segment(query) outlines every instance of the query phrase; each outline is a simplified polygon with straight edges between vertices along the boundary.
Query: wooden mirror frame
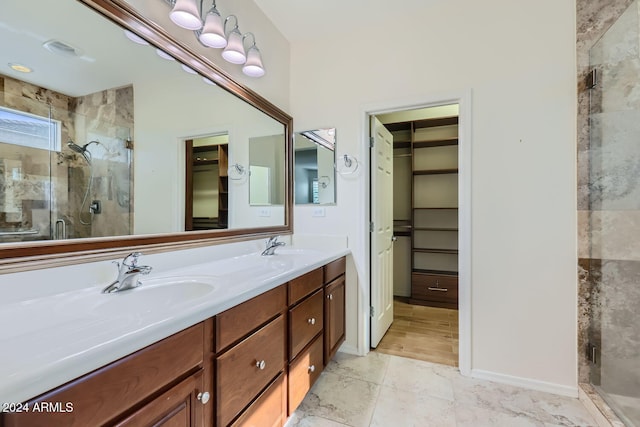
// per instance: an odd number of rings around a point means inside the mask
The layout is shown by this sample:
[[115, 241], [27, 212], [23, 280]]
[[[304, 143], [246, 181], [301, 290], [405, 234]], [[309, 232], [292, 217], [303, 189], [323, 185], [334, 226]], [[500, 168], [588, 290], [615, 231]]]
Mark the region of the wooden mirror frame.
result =
[[197, 53], [189, 46], [175, 39], [161, 27], [147, 19], [123, 0], [77, 0], [116, 24], [140, 36], [156, 47], [165, 51], [203, 76], [213, 81], [221, 88], [243, 100], [282, 124], [285, 132], [285, 200], [284, 225], [278, 226], [209, 231], [195, 231], [148, 235], [137, 235], [67, 240], [52, 240], [18, 243], [0, 244], [0, 272], [18, 271], [88, 262], [112, 258], [133, 250], [145, 251], [145, 253], [159, 252], [247, 240], [270, 236], [292, 234], [293, 192], [292, 165], [293, 159], [292, 117], [255, 92], [238, 83], [206, 57]]

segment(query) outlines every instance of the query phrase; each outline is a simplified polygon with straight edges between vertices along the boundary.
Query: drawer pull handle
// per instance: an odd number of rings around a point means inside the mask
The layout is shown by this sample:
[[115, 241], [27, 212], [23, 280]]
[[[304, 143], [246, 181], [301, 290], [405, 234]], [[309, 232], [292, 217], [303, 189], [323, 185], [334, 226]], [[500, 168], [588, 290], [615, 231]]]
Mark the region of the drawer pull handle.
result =
[[197, 398], [202, 404], [206, 404], [210, 399], [210, 393], [208, 392], [203, 392], [205, 393], [200, 392], [199, 394], [198, 392]]
[[308, 322], [311, 325], [315, 325], [316, 321], [316, 319], [314, 318], [310, 318], [309, 317]]
[[332, 294], [328, 294], [327, 297], [327, 299], [332, 300], [333, 300], [333, 296]]
[[309, 365], [308, 371], [309, 373], [313, 373], [315, 370], [315, 365], [311, 365], [310, 367]]
[[261, 361], [256, 361], [256, 367], [260, 369], [260, 370], [264, 370], [266, 366], [266, 362], [263, 360], [259, 360]]
[[447, 292], [448, 290], [447, 288], [433, 287], [428, 287], [428, 290], [432, 291]]

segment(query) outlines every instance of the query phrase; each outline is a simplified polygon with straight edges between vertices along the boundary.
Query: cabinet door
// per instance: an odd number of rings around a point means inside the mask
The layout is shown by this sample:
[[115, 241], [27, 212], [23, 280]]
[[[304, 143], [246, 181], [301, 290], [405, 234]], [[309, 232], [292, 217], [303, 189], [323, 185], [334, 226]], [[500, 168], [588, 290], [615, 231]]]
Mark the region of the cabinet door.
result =
[[345, 277], [344, 274], [326, 286], [325, 293], [325, 321], [324, 344], [324, 366], [328, 363], [334, 355], [345, 338]]
[[197, 372], [147, 404], [124, 420], [115, 424], [119, 427], [149, 426], [180, 427], [195, 427], [204, 426], [204, 405], [209, 406], [213, 403], [207, 403], [210, 399], [210, 395], [205, 395], [203, 391], [203, 369]]

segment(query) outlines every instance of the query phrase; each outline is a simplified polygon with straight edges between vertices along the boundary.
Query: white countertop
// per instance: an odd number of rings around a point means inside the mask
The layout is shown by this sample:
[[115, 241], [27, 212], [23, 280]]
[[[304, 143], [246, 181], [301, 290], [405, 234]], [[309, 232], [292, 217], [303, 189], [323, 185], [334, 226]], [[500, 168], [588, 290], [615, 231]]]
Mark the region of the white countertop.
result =
[[[0, 404], [25, 401], [145, 347], [336, 259], [349, 254], [347, 249], [329, 249], [317, 250], [286, 247], [278, 250], [274, 256], [262, 257], [256, 252], [191, 265], [142, 276], [143, 285], [136, 289], [120, 293], [102, 294], [101, 290], [108, 283], [4, 303], [0, 299]], [[174, 300], [172, 295], [156, 291], [165, 283], [185, 279], [184, 292], [197, 291], [197, 297]]]

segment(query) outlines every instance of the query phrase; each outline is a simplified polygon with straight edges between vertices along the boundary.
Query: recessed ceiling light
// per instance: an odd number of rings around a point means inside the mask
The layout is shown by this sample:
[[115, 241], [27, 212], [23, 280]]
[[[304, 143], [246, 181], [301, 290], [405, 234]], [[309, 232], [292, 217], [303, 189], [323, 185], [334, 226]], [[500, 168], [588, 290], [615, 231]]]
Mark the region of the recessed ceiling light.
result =
[[30, 73], [34, 70], [33, 69], [29, 67], [22, 64], [16, 63], [8, 63], [9, 67], [15, 71], [16, 71], [24, 73]]
[[203, 77], [203, 81], [207, 84], [215, 86], [217, 86], [217, 84], [211, 80], [205, 77]]

